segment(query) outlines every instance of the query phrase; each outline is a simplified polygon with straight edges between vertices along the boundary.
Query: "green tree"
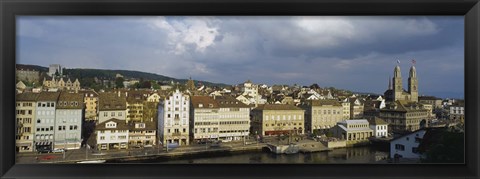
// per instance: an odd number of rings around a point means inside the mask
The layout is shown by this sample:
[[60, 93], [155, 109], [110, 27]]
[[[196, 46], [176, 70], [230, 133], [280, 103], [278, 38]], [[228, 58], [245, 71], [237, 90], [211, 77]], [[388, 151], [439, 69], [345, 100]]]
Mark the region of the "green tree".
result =
[[123, 77], [117, 77], [115, 80], [115, 84], [117, 88], [124, 88], [124, 83], [123, 85], [124, 79]]
[[450, 132], [444, 132], [440, 137], [439, 142], [434, 143], [429, 146], [427, 146], [427, 150], [425, 152], [425, 157], [422, 161], [422, 163], [464, 163], [464, 133]]

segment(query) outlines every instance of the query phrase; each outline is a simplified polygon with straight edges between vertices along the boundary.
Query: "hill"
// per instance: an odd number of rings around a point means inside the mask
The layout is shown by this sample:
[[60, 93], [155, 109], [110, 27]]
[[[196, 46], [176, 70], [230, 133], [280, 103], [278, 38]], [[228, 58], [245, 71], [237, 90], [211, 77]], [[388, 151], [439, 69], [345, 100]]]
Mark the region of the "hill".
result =
[[[83, 86], [92, 86], [93, 84], [94, 78], [101, 79], [111, 80], [115, 80], [116, 74], [120, 74], [124, 76], [125, 79], [135, 79], [139, 80], [164, 82], [164, 83], [173, 81], [174, 83], [178, 82], [184, 85], [189, 79], [179, 79], [157, 74], [137, 71], [125, 70], [120, 70], [98, 69], [90, 69], [74, 68], [72, 69], [64, 69], [63, 73], [69, 77], [73, 79], [78, 78]], [[36, 65], [17, 64], [17, 68], [21, 68], [34, 69], [41, 72], [48, 72], [48, 68]], [[216, 83], [205, 81], [200, 81], [194, 80], [195, 84], [201, 83], [207, 86], [212, 86], [225, 87], [231, 85], [220, 83]]]

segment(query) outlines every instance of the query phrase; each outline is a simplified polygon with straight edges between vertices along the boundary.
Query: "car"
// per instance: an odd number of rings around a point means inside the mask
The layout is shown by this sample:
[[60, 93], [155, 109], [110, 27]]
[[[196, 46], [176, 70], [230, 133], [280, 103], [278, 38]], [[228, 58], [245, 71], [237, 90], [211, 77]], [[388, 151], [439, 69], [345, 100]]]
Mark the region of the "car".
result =
[[50, 152], [55, 153], [62, 153], [66, 151], [63, 149], [55, 149]]
[[52, 152], [50, 148], [46, 147], [39, 147], [38, 149], [37, 147], [37, 151], [40, 155], [40, 153], [48, 153]]

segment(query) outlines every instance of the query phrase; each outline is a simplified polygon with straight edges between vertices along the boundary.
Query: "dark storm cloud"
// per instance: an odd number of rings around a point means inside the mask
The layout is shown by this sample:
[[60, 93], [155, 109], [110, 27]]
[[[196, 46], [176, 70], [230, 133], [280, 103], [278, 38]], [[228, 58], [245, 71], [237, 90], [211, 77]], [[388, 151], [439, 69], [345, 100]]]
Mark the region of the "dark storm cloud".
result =
[[420, 93], [432, 93], [446, 91], [463, 93], [463, 37], [463, 17], [321, 17], [169, 17], [20, 17], [18, 25], [18, 63], [45, 65], [59, 63], [69, 68], [96, 68], [136, 70], [156, 73], [179, 78], [188, 78], [233, 84], [241, 83], [248, 79], [256, 83], [309, 85], [315, 83], [358, 91], [364, 91], [382, 93], [386, 88], [397, 59], [401, 60], [403, 75], [407, 77], [411, 59], [416, 58], [420, 84]]

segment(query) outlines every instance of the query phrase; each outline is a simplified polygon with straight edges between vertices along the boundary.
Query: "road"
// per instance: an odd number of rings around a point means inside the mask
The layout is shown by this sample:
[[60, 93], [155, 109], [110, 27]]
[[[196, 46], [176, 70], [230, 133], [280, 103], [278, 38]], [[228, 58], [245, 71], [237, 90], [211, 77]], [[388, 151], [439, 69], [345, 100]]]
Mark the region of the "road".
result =
[[114, 149], [108, 150], [99, 151], [95, 150], [90, 150], [86, 151], [86, 149], [82, 148], [74, 150], [70, 150], [66, 151], [64, 160], [63, 153], [48, 153], [38, 154], [33, 152], [27, 153], [23, 153], [17, 154], [16, 162], [20, 164], [33, 163], [52, 163], [72, 161], [87, 160], [104, 159], [124, 157], [131, 156], [141, 156], [162, 154], [169, 153], [183, 153], [203, 151], [209, 151], [222, 150], [234, 148], [240, 148], [244, 146], [260, 145], [253, 141], [246, 141], [250, 145], [246, 145], [243, 141], [237, 141], [233, 142], [223, 143], [220, 146], [216, 147], [209, 146], [212, 144], [194, 144], [186, 146], [182, 146], [172, 149], [167, 152], [166, 148], [162, 148], [160, 149], [155, 146], [147, 148]]

